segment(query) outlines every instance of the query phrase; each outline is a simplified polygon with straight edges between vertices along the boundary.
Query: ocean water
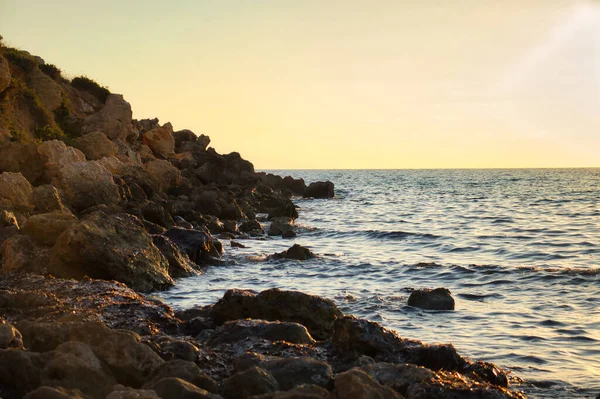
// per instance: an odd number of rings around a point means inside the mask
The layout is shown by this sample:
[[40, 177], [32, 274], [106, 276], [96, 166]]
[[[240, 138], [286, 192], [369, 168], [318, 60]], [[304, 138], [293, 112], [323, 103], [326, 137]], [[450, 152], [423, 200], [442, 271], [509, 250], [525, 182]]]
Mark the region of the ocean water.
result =
[[[274, 287], [297, 290], [330, 298], [345, 312], [376, 321], [406, 337], [428, 342], [453, 343], [462, 355], [495, 363], [511, 372], [516, 388], [535, 398], [557, 398], [596, 397], [600, 392], [600, 169], [517, 170], [290, 170], [269, 172], [303, 178], [307, 181], [331, 180], [336, 184], [336, 198], [328, 200], [294, 199], [301, 209], [297, 239], [244, 240], [247, 249], [233, 249], [224, 241], [227, 259], [236, 261], [235, 265], [208, 268], [203, 276], [177, 280], [175, 288], [161, 294], [166, 302], [178, 309], [213, 303], [229, 288], [243, 288], [257, 291]], [[447, 287], [456, 299], [456, 311], [430, 311], [413, 308], [405, 305], [411, 288]], [[286, 249], [295, 242], [308, 247], [319, 256], [309, 261], [265, 261], [266, 255]]]

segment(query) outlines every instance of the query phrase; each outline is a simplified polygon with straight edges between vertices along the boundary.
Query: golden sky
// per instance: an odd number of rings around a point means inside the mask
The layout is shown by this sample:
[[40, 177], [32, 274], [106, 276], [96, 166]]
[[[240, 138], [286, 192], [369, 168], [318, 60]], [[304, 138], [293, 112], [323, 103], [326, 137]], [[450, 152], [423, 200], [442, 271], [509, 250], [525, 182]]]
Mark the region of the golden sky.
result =
[[8, 44], [27, 50], [62, 68], [69, 77], [85, 73], [131, 101], [135, 118], [157, 118], [178, 128], [208, 134], [218, 152], [238, 151], [258, 168], [398, 168], [559, 167], [600, 166], [600, 2], [569, 0], [413, 0], [409, 1], [216, 0], [162, 1], [0, 0], [0, 32]]

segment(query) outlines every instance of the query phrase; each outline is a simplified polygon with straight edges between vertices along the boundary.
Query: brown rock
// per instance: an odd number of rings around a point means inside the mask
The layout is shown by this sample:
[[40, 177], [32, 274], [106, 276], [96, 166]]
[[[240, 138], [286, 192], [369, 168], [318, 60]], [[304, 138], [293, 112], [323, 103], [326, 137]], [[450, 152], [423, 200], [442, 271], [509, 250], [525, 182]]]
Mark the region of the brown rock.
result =
[[13, 325], [6, 323], [3, 319], [0, 322], [0, 349], [15, 348], [19, 349], [23, 349], [22, 335]]
[[113, 391], [107, 395], [106, 399], [160, 399], [157, 395], [155, 391], [152, 390], [134, 389], [130, 387], [125, 387], [121, 385], [117, 385], [113, 387]]
[[156, 392], [161, 399], [222, 399], [221, 396], [213, 394], [190, 383], [178, 378], [164, 378], [150, 385], [150, 388]]
[[59, 211], [35, 215], [28, 218], [22, 230], [24, 234], [28, 235], [36, 244], [47, 246], [53, 246], [55, 243], [58, 237], [63, 231], [77, 223], [78, 219], [73, 214]]
[[23, 399], [87, 399], [83, 395], [80, 390], [70, 390], [63, 388], [53, 388], [55, 387], [42, 386], [32, 391], [25, 395]]
[[1, 56], [0, 57], [0, 93], [1, 93], [7, 88], [8, 88], [12, 80], [12, 76], [11, 75], [9, 66], [7, 61]]
[[88, 160], [98, 160], [104, 157], [111, 157], [117, 155], [118, 151], [118, 146], [113, 142], [102, 132], [96, 131], [84, 135], [78, 138], [73, 141], [73, 146], [83, 152]]
[[42, 104], [50, 111], [53, 111], [61, 105], [62, 101], [62, 91], [60, 86], [52, 79], [37, 68], [34, 68], [29, 75], [29, 81], [31, 86], [37, 95]]
[[214, 393], [218, 393], [218, 384], [210, 377], [201, 371], [199, 367], [194, 362], [182, 360], [171, 360], [159, 368], [151, 381], [145, 384], [144, 387], [148, 387], [162, 379], [173, 377], [181, 379], [190, 383], [209, 392]]
[[27, 211], [32, 211], [33, 206], [30, 202], [30, 197], [33, 190], [31, 185], [21, 173], [5, 172], [0, 174], [0, 209], [2, 208], [10, 210]]
[[161, 192], [162, 191], [167, 191], [169, 188], [178, 186], [181, 182], [181, 172], [177, 168], [172, 165], [168, 161], [156, 159], [144, 165], [144, 167], [149, 174], [155, 179], [159, 182]]
[[19, 224], [17, 219], [13, 213], [5, 210], [1, 210], [0, 213], [0, 227], [9, 227], [13, 226], [17, 228], [17, 231], [19, 228]]
[[124, 100], [123, 95], [114, 94], [110, 94], [107, 99], [103, 108], [99, 111], [85, 118], [82, 124], [82, 133], [90, 133], [96, 131], [100, 131], [105, 133], [109, 139], [133, 140], [136, 136], [132, 123], [132, 112], [130, 104]]
[[343, 399], [350, 398], [373, 399], [399, 399], [403, 397], [391, 389], [380, 384], [369, 375], [363, 371], [358, 369], [353, 369], [336, 375], [334, 385], [334, 389], [332, 393], [332, 398], [338, 398]]
[[44, 165], [45, 162], [38, 151], [38, 146], [33, 143], [9, 142], [0, 146], [0, 172], [21, 172], [29, 182], [34, 183], [43, 176], [45, 166]]
[[245, 339], [249, 337], [257, 337], [272, 341], [281, 341], [299, 344], [314, 344], [315, 340], [310, 335], [306, 328], [302, 325], [297, 323], [276, 321], [272, 322], [261, 320], [242, 319], [240, 320], [234, 320], [227, 322], [216, 330], [209, 342], [211, 344], [233, 342]]
[[287, 391], [280, 391], [273, 393], [266, 394], [262, 395], [252, 396], [251, 399], [330, 399], [330, 392], [323, 388], [316, 385], [301, 385], [299, 386]]
[[235, 374], [223, 382], [223, 396], [228, 399], [244, 399], [254, 395], [258, 395], [271, 392], [275, 392], [279, 390], [279, 385], [272, 375], [263, 369], [256, 366]]
[[37, 210], [42, 213], [47, 213], [55, 211], [62, 211], [64, 212], [68, 210], [63, 204], [58, 191], [55, 186], [49, 185], [42, 185], [34, 188], [31, 196], [31, 200], [35, 206]]
[[49, 141], [46, 141], [38, 147], [38, 151], [45, 166], [44, 175], [47, 181], [49, 181], [56, 177], [61, 169], [73, 163], [86, 161], [85, 156], [80, 150], [71, 147], [67, 147], [64, 142], [57, 140], [53, 140]]
[[43, 270], [48, 252], [43, 252], [40, 248], [35, 245], [29, 236], [17, 234], [10, 237], [3, 242], [0, 248], [1, 270], [3, 273], [14, 272], [39, 272]]
[[160, 127], [155, 128], [143, 134], [142, 139], [143, 139], [143, 143], [147, 145], [157, 157], [168, 158], [175, 154], [175, 143], [172, 126], [169, 122]]

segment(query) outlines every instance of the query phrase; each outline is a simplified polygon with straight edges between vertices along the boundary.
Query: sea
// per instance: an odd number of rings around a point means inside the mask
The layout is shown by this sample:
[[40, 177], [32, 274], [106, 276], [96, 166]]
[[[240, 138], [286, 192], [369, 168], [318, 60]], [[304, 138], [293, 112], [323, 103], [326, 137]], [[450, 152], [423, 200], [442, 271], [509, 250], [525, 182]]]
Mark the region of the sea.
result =
[[[491, 170], [280, 170], [267, 172], [303, 179], [308, 182], [329, 180], [335, 183], [335, 199], [292, 199], [301, 208], [296, 239], [279, 238], [240, 240], [248, 248], [234, 249], [223, 239], [229, 266], [208, 267], [203, 275], [178, 280], [174, 288], [160, 294], [163, 300], [178, 310], [215, 303], [230, 287], [258, 291], [274, 287], [289, 290], [298, 290], [332, 299], [343, 312], [375, 321], [405, 337], [432, 343], [452, 343], [463, 356], [495, 363], [510, 372], [513, 387], [532, 398], [595, 398], [600, 392], [600, 169], [495, 169]], [[407, 299], [412, 289], [444, 287], [450, 290], [456, 302], [455, 311], [430, 311], [407, 306]], [[318, 257], [304, 262], [266, 260], [267, 255], [285, 250], [295, 243], [309, 247]]]

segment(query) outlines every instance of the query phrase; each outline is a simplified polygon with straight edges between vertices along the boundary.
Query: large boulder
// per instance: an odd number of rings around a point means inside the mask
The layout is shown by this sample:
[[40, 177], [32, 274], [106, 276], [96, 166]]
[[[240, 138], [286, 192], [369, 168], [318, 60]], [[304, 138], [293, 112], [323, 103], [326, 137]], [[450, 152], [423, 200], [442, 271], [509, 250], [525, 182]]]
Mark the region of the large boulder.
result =
[[185, 252], [180, 252], [177, 247], [168, 237], [161, 235], [153, 235], [152, 238], [154, 244], [160, 251], [168, 262], [169, 266], [169, 275], [173, 278], [187, 277], [199, 274], [201, 273]]
[[53, 111], [61, 105], [62, 101], [62, 93], [61, 86], [58, 84], [51, 78], [45, 74], [38, 68], [34, 68], [29, 75], [29, 83], [35, 92], [40, 101], [49, 111]]
[[0, 209], [14, 210], [27, 212], [32, 210], [33, 206], [30, 201], [30, 197], [33, 190], [31, 185], [21, 173], [8, 172], [0, 173]]
[[156, 392], [159, 397], [163, 399], [222, 399], [221, 396], [211, 393], [188, 382], [178, 378], [172, 377], [164, 378], [149, 385], [150, 389]]
[[34, 143], [9, 142], [0, 146], [0, 172], [21, 172], [29, 182], [34, 183], [43, 176], [45, 166], [45, 162], [38, 151], [38, 146]]
[[0, 386], [3, 390], [8, 389], [13, 393], [12, 397], [21, 398], [27, 393], [37, 388], [41, 385], [41, 370], [45, 362], [44, 356], [38, 353], [26, 351], [10, 349], [0, 349], [0, 370], [3, 370], [0, 374]]
[[212, 257], [217, 257], [221, 254], [216, 246], [211, 235], [205, 232], [197, 230], [193, 230], [177, 227], [172, 227], [166, 231], [163, 235], [169, 238], [172, 242], [176, 244], [179, 250], [187, 254], [192, 261], [199, 265], [204, 264], [210, 261]]
[[59, 211], [35, 215], [28, 218], [22, 230], [27, 235], [37, 244], [47, 246], [53, 246], [55, 243], [58, 237], [63, 231], [77, 223], [78, 219], [73, 214]]
[[179, 149], [182, 144], [186, 142], [194, 142], [198, 139], [197, 135], [190, 130], [186, 129], [178, 131], [177, 131], [173, 133], [173, 135], [175, 142], [175, 149]]
[[172, 157], [175, 153], [175, 140], [173, 136], [173, 129], [171, 123], [166, 123], [161, 127], [157, 127], [143, 134], [142, 139], [143, 139], [143, 143], [147, 145], [157, 157], [166, 158]]
[[121, 198], [119, 187], [114, 183], [113, 176], [99, 161], [88, 161], [71, 163], [61, 168], [58, 173], [56, 184], [63, 190], [68, 201], [76, 210], [83, 210], [93, 206], [103, 204], [109, 206], [118, 204]]
[[324, 340], [331, 336], [336, 319], [343, 317], [342, 313], [332, 301], [316, 296], [294, 291], [284, 291], [274, 288], [255, 295], [249, 291], [237, 290], [228, 290], [223, 297], [211, 308], [210, 315], [219, 326], [227, 321], [247, 318], [260, 319], [272, 321], [284, 321], [298, 323], [304, 325], [315, 339]]
[[303, 197], [308, 198], [330, 198], [334, 197], [334, 184], [329, 181], [324, 182], [314, 182], [309, 185], [304, 192]]
[[110, 140], [119, 139], [124, 140], [131, 139], [136, 137], [132, 123], [132, 112], [130, 104], [124, 100], [123, 95], [114, 94], [110, 94], [107, 99], [103, 108], [99, 111], [85, 118], [82, 124], [82, 134], [98, 131], [104, 132]]
[[148, 387], [162, 379], [167, 378], [179, 378], [207, 391], [214, 393], [218, 393], [218, 385], [213, 379], [201, 371], [199, 367], [192, 361], [178, 360], [172, 360], [167, 362], [156, 371], [151, 381], [147, 382], [143, 387]]
[[64, 231], [58, 238], [52, 252], [49, 270], [52, 274], [61, 277], [81, 279], [86, 275], [93, 278], [116, 280], [124, 283], [136, 290], [143, 292], [166, 288], [174, 284], [168, 273], [168, 263], [153, 243], [151, 236], [147, 234], [142, 223], [136, 217], [126, 214], [108, 215], [100, 211], [95, 211], [75, 225]]
[[5, 239], [0, 247], [1, 271], [5, 273], [14, 272], [41, 272], [46, 264], [41, 260], [46, 260], [47, 251], [43, 252], [33, 242], [28, 235], [15, 234]]
[[437, 288], [435, 289], [418, 289], [413, 291], [410, 295], [408, 301], [409, 306], [432, 310], [455, 310], [455, 301], [448, 289], [444, 288]]
[[235, 320], [229, 321], [215, 331], [208, 344], [226, 343], [234, 342], [246, 339], [249, 337], [256, 337], [265, 339], [271, 341], [281, 341], [299, 344], [315, 344], [314, 340], [310, 335], [306, 327], [298, 323], [277, 321], [271, 322], [263, 320], [258, 320], [245, 319], [241, 320]]
[[223, 396], [227, 399], [245, 399], [253, 395], [258, 395], [271, 392], [275, 392], [279, 390], [279, 384], [271, 374], [263, 369], [255, 366], [244, 371], [238, 372], [223, 382]]
[[298, 244], [294, 244], [293, 246], [286, 250], [282, 252], [273, 254], [268, 257], [270, 259], [288, 259], [299, 260], [301, 261], [310, 259], [315, 257], [314, 253], [307, 248], [302, 246]]
[[48, 184], [46, 185], [42, 185], [34, 188], [31, 197], [31, 201], [35, 207], [38, 212], [43, 213], [49, 213], [55, 211], [67, 211], [67, 208], [63, 205], [62, 200], [58, 191], [54, 186]]
[[105, 133], [98, 131], [83, 135], [73, 141], [73, 146], [83, 152], [88, 160], [98, 160], [104, 157], [111, 157], [117, 155], [119, 147], [113, 141], [109, 140]]
[[337, 374], [335, 379], [333, 391], [331, 397], [337, 399], [353, 398], [372, 399], [401, 399], [402, 397], [393, 390], [380, 384], [369, 375], [363, 371], [358, 369], [353, 369], [343, 373]]
[[9, 66], [7, 61], [1, 56], [0, 57], [0, 93], [1, 93], [7, 88], [8, 88], [12, 80], [12, 76], [11, 75]]
[[169, 162], [165, 160], [156, 159], [145, 164], [144, 167], [151, 176], [159, 182], [161, 191], [167, 191], [169, 188], [178, 186], [181, 182], [181, 172]]
[[86, 160], [85, 155], [79, 150], [75, 148], [66, 146], [65, 142], [58, 140], [50, 140], [43, 143], [38, 147], [38, 151], [42, 160], [44, 163], [44, 176], [47, 181], [50, 181], [56, 177], [61, 169], [73, 163], [82, 162]]

